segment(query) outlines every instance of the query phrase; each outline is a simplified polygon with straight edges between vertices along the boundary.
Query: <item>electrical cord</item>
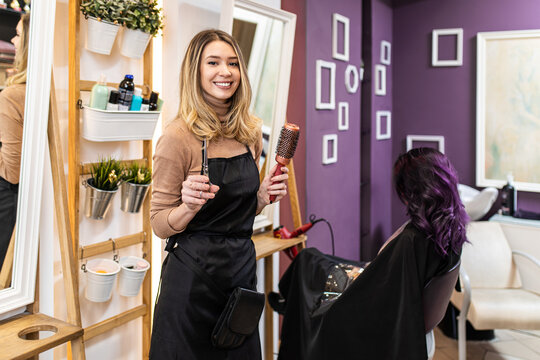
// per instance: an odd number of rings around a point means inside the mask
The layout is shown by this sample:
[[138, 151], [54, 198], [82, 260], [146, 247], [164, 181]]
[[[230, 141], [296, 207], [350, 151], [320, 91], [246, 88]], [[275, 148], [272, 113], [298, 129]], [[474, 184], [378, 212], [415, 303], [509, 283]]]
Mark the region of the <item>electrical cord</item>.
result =
[[323, 218], [317, 219], [316, 218], [315, 214], [311, 214], [309, 217], [309, 221], [314, 224], [321, 221], [325, 222], [328, 225], [331, 237], [332, 252], [332, 256], [335, 256], [335, 244], [333, 230], [331, 225], [327, 220]]

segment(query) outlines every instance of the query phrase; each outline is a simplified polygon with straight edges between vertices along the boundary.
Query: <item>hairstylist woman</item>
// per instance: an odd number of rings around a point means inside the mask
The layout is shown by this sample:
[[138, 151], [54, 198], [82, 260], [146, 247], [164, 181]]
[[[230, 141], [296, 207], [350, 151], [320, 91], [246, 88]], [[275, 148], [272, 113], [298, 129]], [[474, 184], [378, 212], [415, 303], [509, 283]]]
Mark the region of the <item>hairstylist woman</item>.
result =
[[[245, 359], [256, 360], [261, 358], [258, 332], [250, 336], [241, 347], [231, 350], [214, 349], [210, 341], [212, 331], [226, 303], [178, 258], [178, 252], [184, 252], [209, 274], [225, 293], [229, 294], [238, 286], [251, 289], [256, 288], [256, 273], [255, 250], [251, 239], [254, 217], [270, 202], [269, 195], [276, 195], [279, 201], [286, 193], [287, 168], [283, 169], [285, 173], [272, 178], [268, 175], [260, 184], [257, 163], [262, 150], [261, 122], [250, 114], [251, 91], [243, 58], [237, 43], [230, 35], [218, 30], [205, 30], [196, 35], [189, 44], [181, 67], [180, 84], [180, 107], [177, 119], [171, 122], [157, 144], [154, 159], [153, 190], [151, 217], [153, 229], [157, 236], [168, 239], [166, 251], [170, 251], [163, 265], [160, 292], [155, 311], [150, 356], [154, 360], [181, 359]], [[201, 174], [203, 159], [201, 149], [206, 138], [208, 145], [208, 176]]]

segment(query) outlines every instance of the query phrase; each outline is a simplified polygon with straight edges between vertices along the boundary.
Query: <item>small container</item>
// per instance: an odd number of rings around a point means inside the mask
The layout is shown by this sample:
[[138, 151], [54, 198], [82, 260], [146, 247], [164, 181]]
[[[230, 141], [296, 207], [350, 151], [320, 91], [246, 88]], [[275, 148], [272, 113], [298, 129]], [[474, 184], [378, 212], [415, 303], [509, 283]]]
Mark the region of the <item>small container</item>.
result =
[[109, 95], [109, 90], [106, 84], [106, 78], [104, 74], [101, 74], [99, 81], [92, 87], [90, 99], [90, 107], [101, 110], [105, 110], [107, 106], [107, 102]]
[[158, 108], [158, 103], [159, 93], [153, 92], [152, 92], [149, 99], [149, 111], [156, 111]]
[[132, 100], [131, 105], [129, 110], [132, 111], [139, 111], [141, 110], [142, 100], [142, 89], [138, 88], [135, 88], [133, 98], [132, 96]]
[[119, 111], [118, 106], [119, 92], [115, 90], [112, 90], [110, 93], [109, 99], [106, 110], [111, 111]]
[[507, 184], [502, 188], [501, 193], [501, 200], [502, 198], [501, 207], [502, 215], [514, 216], [516, 210], [517, 204], [517, 193], [513, 183], [513, 176], [511, 172], [507, 176]]
[[140, 111], [149, 111], [149, 100], [147, 99], [143, 99], [142, 102]]

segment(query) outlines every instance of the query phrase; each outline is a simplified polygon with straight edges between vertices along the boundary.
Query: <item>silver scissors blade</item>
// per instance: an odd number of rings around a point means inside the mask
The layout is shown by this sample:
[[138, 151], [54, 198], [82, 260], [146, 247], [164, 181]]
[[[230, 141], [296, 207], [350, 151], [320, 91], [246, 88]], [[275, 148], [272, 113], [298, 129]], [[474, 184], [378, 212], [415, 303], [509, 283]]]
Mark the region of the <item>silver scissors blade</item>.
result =
[[203, 141], [202, 154], [202, 163], [201, 174], [204, 175], [209, 176], [208, 161], [207, 141], [206, 137]]

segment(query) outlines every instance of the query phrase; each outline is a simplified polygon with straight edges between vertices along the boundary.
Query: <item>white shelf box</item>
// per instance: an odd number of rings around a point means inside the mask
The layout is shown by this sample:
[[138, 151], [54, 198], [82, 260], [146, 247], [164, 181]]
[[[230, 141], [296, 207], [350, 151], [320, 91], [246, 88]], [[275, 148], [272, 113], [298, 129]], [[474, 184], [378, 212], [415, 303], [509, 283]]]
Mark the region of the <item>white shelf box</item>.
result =
[[160, 111], [111, 111], [101, 110], [83, 106], [82, 127], [82, 135], [85, 139], [96, 142], [119, 141], [144, 140], [152, 140], [156, 125], [160, 115]]

